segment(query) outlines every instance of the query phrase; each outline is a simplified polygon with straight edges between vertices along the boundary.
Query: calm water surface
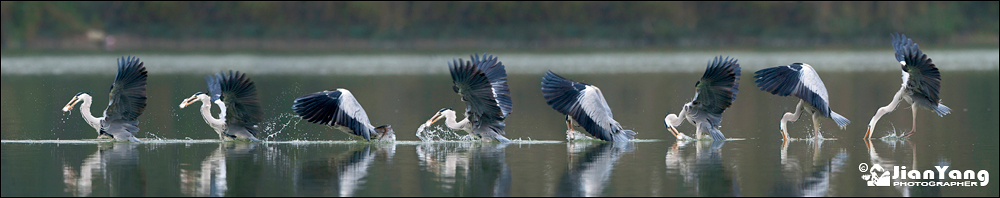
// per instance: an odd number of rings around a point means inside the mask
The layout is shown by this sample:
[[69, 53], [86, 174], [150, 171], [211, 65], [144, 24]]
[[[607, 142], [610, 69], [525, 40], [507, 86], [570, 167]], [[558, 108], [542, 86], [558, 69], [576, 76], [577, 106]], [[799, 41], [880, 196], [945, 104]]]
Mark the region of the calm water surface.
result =
[[[766, 66], [744, 65], [740, 92], [734, 105], [725, 112], [721, 130], [734, 141], [721, 142], [676, 142], [661, 122], [666, 113], [676, 113], [693, 95], [693, 86], [702, 72], [652, 72], [611, 74], [568, 72], [563, 77], [600, 86], [619, 123], [638, 132], [639, 141], [627, 143], [566, 142], [564, 118], [545, 104], [540, 91], [541, 73], [511, 72], [509, 78], [515, 110], [507, 120], [507, 138], [521, 140], [508, 144], [468, 142], [422, 142], [414, 135], [416, 128], [443, 107], [463, 109], [464, 105], [452, 90], [450, 78], [444, 73], [381, 75], [270, 74], [252, 71], [249, 77], [256, 82], [267, 120], [259, 137], [267, 143], [221, 142], [195, 109], [179, 109], [177, 105], [192, 94], [207, 91], [202, 77], [211, 73], [154, 73], [150, 68], [148, 105], [140, 120], [142, 144], [116, 143], [94, 140], [96, 133], [82, 121], [78, 109], [66, 114], [59, 110], [77, 92], [86, 91], [95, 96], [93, 111], [98, 116], [108, 100], [103, 95], [113, 79], [113, 65], [91, 69], [109, 70], [109, 74], [3, 74], [2, 79], [2, 140], [0, 158], [3, 196], [994, 196], [998, 196], [998, 113], [1000, 79], [993, 61], [992, 69], [944, 70], [941, 91], [943, 102], [954, 110], [943, 118], [925, 110], [918, 111], [917, 133], [907, 141], [862, 141], [867, 123], [877, 108], [886, 105], [900, 86], [900, 72], [893, 70], [862, 71], [835, 69], [819, 71], [830, 93], [832, 109], [853, 121], [842, 131], [829, 119], [820, 120], [823, 136], [837, 140], [782, 142], [778, 127], [779, 116], [795, 107], [796, 99], [771, 95], [753, 87], [753, 72]], [[349, 88], [366, 110], [373, 125], [392, 124], [400, 141], [393, 143], [360, 143], [341, 132], [292, 117], [291, 100], [303, 94], [333, 88]], [[930, 170], [942, 164], [958, 170], [987, 170], [990, 174], [987, 187], [868, 187], [859, 170], [860, 163], [905, 166], [912, 170]], [[911, 130], [910, 110], [903, 105], [881, 119], [875, 137]], [[805, 117], [789, 125], [791, 137], [810, 137], [812, 119]], [[678, 130], [692, 136], [695, 127], [684, 123]], [[147, 68], [156, 65], [147, 59]]]

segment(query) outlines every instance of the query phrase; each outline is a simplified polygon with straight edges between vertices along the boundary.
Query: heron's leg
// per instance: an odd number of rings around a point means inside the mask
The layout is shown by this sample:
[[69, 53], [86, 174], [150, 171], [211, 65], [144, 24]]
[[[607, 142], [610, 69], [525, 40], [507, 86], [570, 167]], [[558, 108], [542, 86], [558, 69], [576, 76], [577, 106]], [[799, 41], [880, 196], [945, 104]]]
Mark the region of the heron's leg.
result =
[[699, 142], [703, 137], [702, 136], [702, 127], [701, 127], [698, 125], [696, 125], [696, 138]]
[[863, 139], [867, 139], [871, 138], [871, 134], [874, 129], [876, 124], [881, 117], [886, 114], [892, 112], [896, 108], [898, 104], [901, 99], [902, 95], [905, 91], [905, 84], [894, 96], [891, 102], [886, 106], [879, 108], [876, 113], [872, 118], [868, 126], [868, 129]]
[[916, 117], [917, 111], [917, 104], [918, 103], [914, 102], [912, 104], [911, 102], [912, 116], [912, 128], [910, 132], [906, 133], [903, 137], [908, 137], [914, 134], [916, 130], [917, 116]]
[[820, 130], [817, 114], [815, 111], [812, 115], [812, 119], [814, 126], [814, 134], [815, 132], [813, 139], [817, 139], [815, 140], [821, 139]]
[[800, 115], [803, 103], [802, 99], [798, 103], [795, 108], [794, 113], [788, 112], [787, 112], [783, 115], [780, 123], [780, 127], [783, 138], [783, 140], [787, 140], [790, 139], [787, 133], [787, 122], [790, 121], [792, 122], [797, 121]]

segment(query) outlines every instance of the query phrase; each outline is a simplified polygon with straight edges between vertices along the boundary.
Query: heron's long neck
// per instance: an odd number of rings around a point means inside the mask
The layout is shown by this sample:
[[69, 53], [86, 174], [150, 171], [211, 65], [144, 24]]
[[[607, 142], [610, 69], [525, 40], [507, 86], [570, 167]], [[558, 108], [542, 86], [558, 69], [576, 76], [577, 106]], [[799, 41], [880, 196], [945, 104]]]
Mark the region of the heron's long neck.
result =
[[678, 113], [676, 118], [672, 120], [669, 120], [671, 126], [675, 126], [676, 127], [682, 124], [682, 122], [686, 119], [687, 113], [686, 109], [682, 109], [682, 111]]
[[200, 111], [205, 121], [218, 132], [220, 132], [219, 129], [223, 129], [225, 126], [225, 121], [224, 114], [220, 113], [220, 118], [216, 119], [216, 118], [212, 116], [210, 111], [212, 104], [209, 100], [201, 99], [202, 104], [200, 108]]
[[469, 122], [468, 117], [467, 117], [461, 121], [457, 122], [456, 121], [456, 116], [453, 114], [443, 114], [446, 118], [445, 122], [446, 126], [447, 126], [452, 129], [459, 129], [466, 130], [467, 126]]
[[92, 100], [84, 96], [83, 103], [81, 104], [80, 111], [82, 115], [82, 116], [88, 124], [97, 130], [100, 131], [100, 120], [104, 117], [100, 118], [97, 118], [93, 116], [91, 110]]

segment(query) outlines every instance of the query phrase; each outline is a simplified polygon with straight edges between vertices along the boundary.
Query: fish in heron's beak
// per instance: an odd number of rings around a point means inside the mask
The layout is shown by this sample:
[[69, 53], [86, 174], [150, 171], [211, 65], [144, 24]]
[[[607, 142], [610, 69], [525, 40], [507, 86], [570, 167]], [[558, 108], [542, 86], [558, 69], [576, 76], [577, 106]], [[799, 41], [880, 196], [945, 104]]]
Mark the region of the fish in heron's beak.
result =
[[375, 130], [379, 135], [376, 139], [378, 140], [393, 141], [395, 140], [395, 137], [394, 132], [391, 127], [391, 125], [381, 125], [383, 126], [376, 127]]
[[72, 110], [75, 105], [76, 104], [82, 100], [79, 99], [79, 95], [75, 96], [74, 96], [69, 103], [66, 104], [62, 109], [62, 111], [67, 112], [71, 110]]
[[182, 101], [182, 103], [178, 106], [183, 109], [184, 108], [187, 106], [192, 104], [198, 101], [198, 97], [200, 93], [198, 93]]

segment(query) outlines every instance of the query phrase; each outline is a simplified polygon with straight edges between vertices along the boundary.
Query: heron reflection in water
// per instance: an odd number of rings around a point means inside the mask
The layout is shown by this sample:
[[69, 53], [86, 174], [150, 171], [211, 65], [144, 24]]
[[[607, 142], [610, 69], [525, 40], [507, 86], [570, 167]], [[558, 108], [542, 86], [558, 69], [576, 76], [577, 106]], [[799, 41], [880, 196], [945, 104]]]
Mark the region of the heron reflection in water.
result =
[[[65, 191], [75, 196], [109, 196], [113, 195], [130, 196], [136, 196], [143, 195], [145, 187], [143, 182], [134, 182], [137, 181], [144, 181], [142, 171], [139, 167], [137, 145], [125, 143], [100, 143], [96, 145], [97, 151], [85, 158], [80, 166], [79, 171], [75, 170], [70, 164], [64, 162], [62, 169], [63, 181], [66, 187]], [[101, 186], [106, 186], [111, 188], [95, 188], [97, 189], [109, 190], [106, 192], [94, 192], [95, 184]]]
[[575, 166], [571, 166], [562, 177], [559, 183], [555, 196], [564, 197], [570, 196], [577, 197], [587, 196], [585, 197], [604, 196], [603, 191], [609, 184], [614, 166], [622, 155], [635, 151], [635, 144], [631, 142], [568, 142], [567, 145], [570, 156], [574, 156], [573, 150], [579, 152], [580, 148], [586, 147], [586, 151], [582, 155], [576, 162], [570, 162], [575, 164]]
[[[261, 142], [255, 136], [259, 133], [258, 124], [262, 121], [263, 113], [262, 108], [257, 98], [256, 88], [253, 82], [242, 73], [229, 71], [228, 75], [222, 71], [212, 76], [207, 76], [205, 80], [209, 89], [210, 95], [200, 92], [196, 93], [190, 97], [182, 101], [179, 107], [183, 109], [187, 106], [199, 101], [202, 102], [200, 109], [201, 114], [206, 123], [216, 131], [221, 140], [249, 140], [255, 142]], [[220, 109], [217, 119], [211, 115], [211, 108], [213, 103], [218, 105]]]
[[425, 143], [417, 146], [417, 154], [421, 171], [422, 179], [426, 173], [434, 182], [421, 182], [421, 189], [440, 189], [444, 191], [439, 193], [431, 192], [419, 196], [442, 196], [446, 195], [459, 196], [473, 196], [478, 197], [485, 196], [504, 197], [509, 196], [511, 185], [511, 170], [505, 159], [505, 148], [510, 144], [482, 144], [461, 142], [463, 143]]
[[[849, 155], [846, 150], [840, 150], [835, 156], [830, 159], [826, 160], [821, 159], [822, 140], [809, 142], [807, 145], [812, 147], [811, 164], [808, 168], [800, 166], [800, 159], [796, 157], [787, 155], [787, 152], [791, 142], [786, 140], [783, 143], [780, 151], [782, 168], [785, 178], [777, 182], [771, 196], [799, 196], [812, 197], [837, 196], [830, 192], [832, 186], [831, 181], [834, 176], [838, 176], [847, 163]], [[801, 149], [794, 149], [794, 151], [800, 151], [811, 150], [807, 148]]]
[[395, 143], [389, 143], [387, 144], [368, 144], [361, 147], [355, 147], [349, 151], [345, 152], [340, 152], [336, 156], [320, 160], [309, 161], [302, 164], [297, 172], [295, 181], [305, 181], [294, 185], [300, 189], [297, 191], [306, 193], [305, 196], [337, 196], [344, 197], [357, 196], [357, 193], [367, 181], [369, 169], [376, 164], [376, 158], [384, 158], [390, 163], [395, 153]]
[[[732, 177], [737, 174], [730, 173], [723, 164], [721, 153], [721, 149], [726, 142], [722, 141], [701, 142], [683, 141], [677, 141], [674, 145], [669, 148], [665, 156], [666, 169], [668, 174], [677, 173], [683, 178], [685, 187], [688, 187], [687, 190], [692, 190], [691, 194], [686, 194], [686, 196], [740, 196], [739, 184]], [[694, 144], [694, 149], [688, 148], [688, 144]]]
[[[907, 156], [903, 152], [907, 149], [897, 149], [898, 146], [902, 146], [909, 147], [910, 164], [899, 163], [904, 159], [891, 159], [880, 155], [876, 150], [876, 145], [869, 139], [865, 139], [865, 142], [869, 156], [869, 169], [868, 174], [881, 174], [882, 172], [878, 171], [874, 168], [877, 163], [884, 171], [892, 171], [894, 166], [905, 166], [906, 170], [930, 170], [935, 168], [929, 167], [923, 167], [917, 166], [917, 151], [915, 146], [910, 140], [898, 141], [883, 141], [875, 142], [885, 146], [891, 147], [891, 151], [888, 156]], [[886, 182], [885, 185], [892, 185], [900, 194], [899, 196], [907, 197], [916, 196], [941, 196], [940, 186], [930, 186], [915, 188], [911, 186], [902, 185], [896, 186], [891, 184], [895, 182], [924, 181], [932, 181], [930, 182], [942, 181], [942, 178], [935, 178], [932, 180], [912, 180], [912, 178], [904, 179], [901, 177], [886, 177], [880, 182]], [[936, 164], [938, 166], [950, 166], [948, 161], [944, 159], [940, 159]]]
[[80, 108], [80, 112], [86, 123], [96, 130], [99, 138], [107, 137], [119, 141], [142, 142], [135, 137], [139, 130], [137, 117], [142, 114], [146, 106], [146, 89], [147, 73], [143, 63], [138, 58], [129, 56], [118, 59], [118, 70], [113, 83], [110, 88], [109, 93], [109, 103], [103, 114], [103, 117], [94, 117], [90, 110], [92, 103], [92, 98], [89, 93], [83, 92], [76, 94], [69, 103], [62, 108], [62, 112], [68, 112], [78, 103], [82, 102]]
[[449, 64], [449, 69], [453, 82], [453, 89], [466, 104], [465, 117], [462, 121], [457, 121], [455, 111], [449, 108], [441, 109], [422, 126], [428, 126], [445, 117], [445, 124], [448, 128], [465, 131], [484, 141], [511, 142], [505, 136], [505, 120], [512, 110], [512, 105], [505, 67], [495, 56], [484, 54], [480, 58], [478, 54], [470, 56], [471, 61], [455, 60]]
[[180, 169], [180, 190], [184, 195], [202, 197], [209, 196], [218, 197], [225, 196], [228, 189], [226, 156], [230, 154], [248, 154], [255, 150], [257, 144], [229, 142], [223, 142], [207, 157], [201, 163], [200, 168], [196, 170]]

